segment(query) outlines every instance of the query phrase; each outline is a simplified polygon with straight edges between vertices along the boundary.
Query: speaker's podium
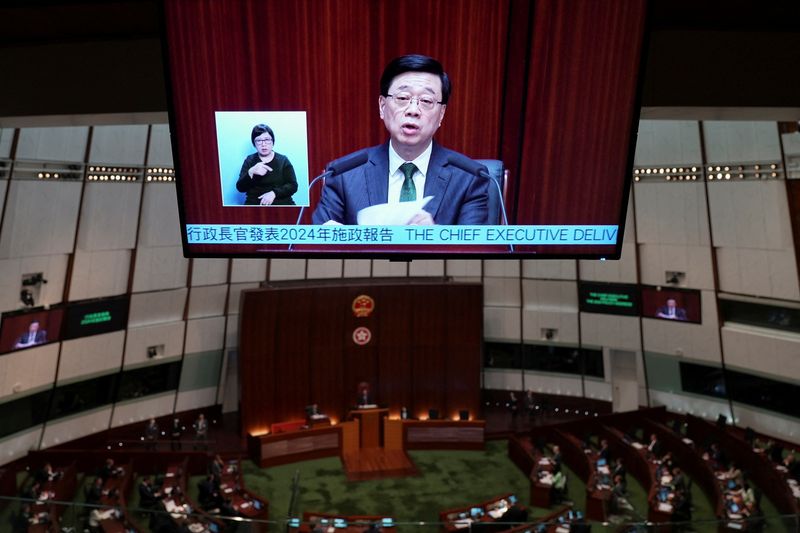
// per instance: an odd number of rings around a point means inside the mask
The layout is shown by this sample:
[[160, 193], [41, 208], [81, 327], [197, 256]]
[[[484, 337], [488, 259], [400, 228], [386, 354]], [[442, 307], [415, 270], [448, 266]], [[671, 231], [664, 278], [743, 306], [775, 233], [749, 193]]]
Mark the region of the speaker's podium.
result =
[[359, 421], [359, 449], [379, 448], [383, 447], [383, 419], [388, 416], [389, 408], [380, 408], [376, 406], [364, 406], [350, 411], [349, 418]]

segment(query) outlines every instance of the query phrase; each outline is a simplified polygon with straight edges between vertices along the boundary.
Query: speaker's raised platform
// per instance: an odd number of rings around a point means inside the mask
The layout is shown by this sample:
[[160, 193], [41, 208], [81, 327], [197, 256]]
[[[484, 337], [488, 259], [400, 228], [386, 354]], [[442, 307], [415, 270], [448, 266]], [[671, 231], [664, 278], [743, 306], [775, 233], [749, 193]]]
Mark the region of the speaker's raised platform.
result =
[[356, 452], [344, 453], [342, 457], [346, 475], [349, 481], [358, 481], [397, 477], [403, 477], [419, 475], [419, 472], [414, 464], [403, 450], [387, 450], [380, 448], [366, 448]]

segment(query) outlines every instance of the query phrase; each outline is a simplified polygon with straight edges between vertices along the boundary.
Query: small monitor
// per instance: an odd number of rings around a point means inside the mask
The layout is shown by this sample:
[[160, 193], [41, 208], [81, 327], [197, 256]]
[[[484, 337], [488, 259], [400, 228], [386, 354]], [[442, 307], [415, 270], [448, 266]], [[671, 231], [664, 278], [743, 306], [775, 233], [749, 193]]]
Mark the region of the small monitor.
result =
[[337, 528], [345, 528], [347, 527], [347, 523], [344, 519], [340, 518], [335, 518], [334, 521], [334, 527]]
[[728, 489], [732, 490], [736, 488], [736, 482], [732, 479], [728, 481], [727, 486]]
[[574, 514], [572, 510], [571, 509], [568, 513], [568, 518], [570, 521], [574, 519]]
[[211, 533], [218, 533], [219, 531], [219, 527], [216, 523], [212, 522], [208, 524], [208, 531]]
[[598, 467], [602, 467], [607, 465], [607, 461], [606, 458], [601, 458], [597, 460], [597, 465]]
[[510, 505], [513, 505], [517, 503], [517, 497], [514, 495], [510, 495], [508, 498]]
[[472, 507], [470, 511], [470, 516], [473, 518], [478, 518], [482, 516], [483, 516], [484, 512], [483, 511], [480, 507]]
[[298, 518], [291, 518], [289, 521], [288, 526], [292, 528], [299, 528], [300, 526], [300, 519]]
[[258, 500], [254, 500], [253, 503], [254, 508], [257, 510], [261, 510], [263, 506], [262, 504], [263, 503]]
[[575, 517], [577, 520], [581, 520], [583, 517], [583, 515], [581, 511], [576, 511], [575, 513]]
[[740, 509], [739, 505], [735, 503], [732, 503], [730, 507], [731, 512], [734, 513], [739, 513]]
[[382, 518], [381, 522], [381, 526], [384, 527], [394, 527], [394, 523], [392, 518]]

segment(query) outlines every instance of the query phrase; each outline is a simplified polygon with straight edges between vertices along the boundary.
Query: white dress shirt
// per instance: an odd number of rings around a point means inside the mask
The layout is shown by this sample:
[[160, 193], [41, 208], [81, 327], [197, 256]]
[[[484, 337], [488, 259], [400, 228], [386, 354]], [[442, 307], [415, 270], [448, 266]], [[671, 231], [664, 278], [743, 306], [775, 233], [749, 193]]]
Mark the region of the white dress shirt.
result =
[[424, 196], [424, 190], [426, 177], [432, 150], [432, 140], [426, 149], [415, 159], [411, 161], [407, 161], [401, 158], [393, 148], [390, 141], [389, 146], [388, 203], [399, 203], [400, 199], [402, 186], [405, 179], [404, 173], [400, 170], [400, 166], [407, 162], [413, 162], [417, 168], [412, 178], [415, 186], [417, 196], [416, 199], [421, 200]]

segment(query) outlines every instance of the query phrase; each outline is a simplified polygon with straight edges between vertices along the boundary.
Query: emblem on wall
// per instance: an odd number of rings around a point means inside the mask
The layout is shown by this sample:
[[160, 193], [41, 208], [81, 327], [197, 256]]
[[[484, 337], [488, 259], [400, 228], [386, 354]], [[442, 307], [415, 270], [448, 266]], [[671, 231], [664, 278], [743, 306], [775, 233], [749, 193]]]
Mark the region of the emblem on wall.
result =
[[361, 326], [357, 328], [353, 331], [352, 338], [355, 344], [363, 346], [369, 343], [372, 335], [370, 330], [366, 327]]
[[373, 298], [367, 295], [363, 294], [355, 298], [352, 303], [352, 310], [355, 317], [368, 317], [373, 312], [375, 305]]

